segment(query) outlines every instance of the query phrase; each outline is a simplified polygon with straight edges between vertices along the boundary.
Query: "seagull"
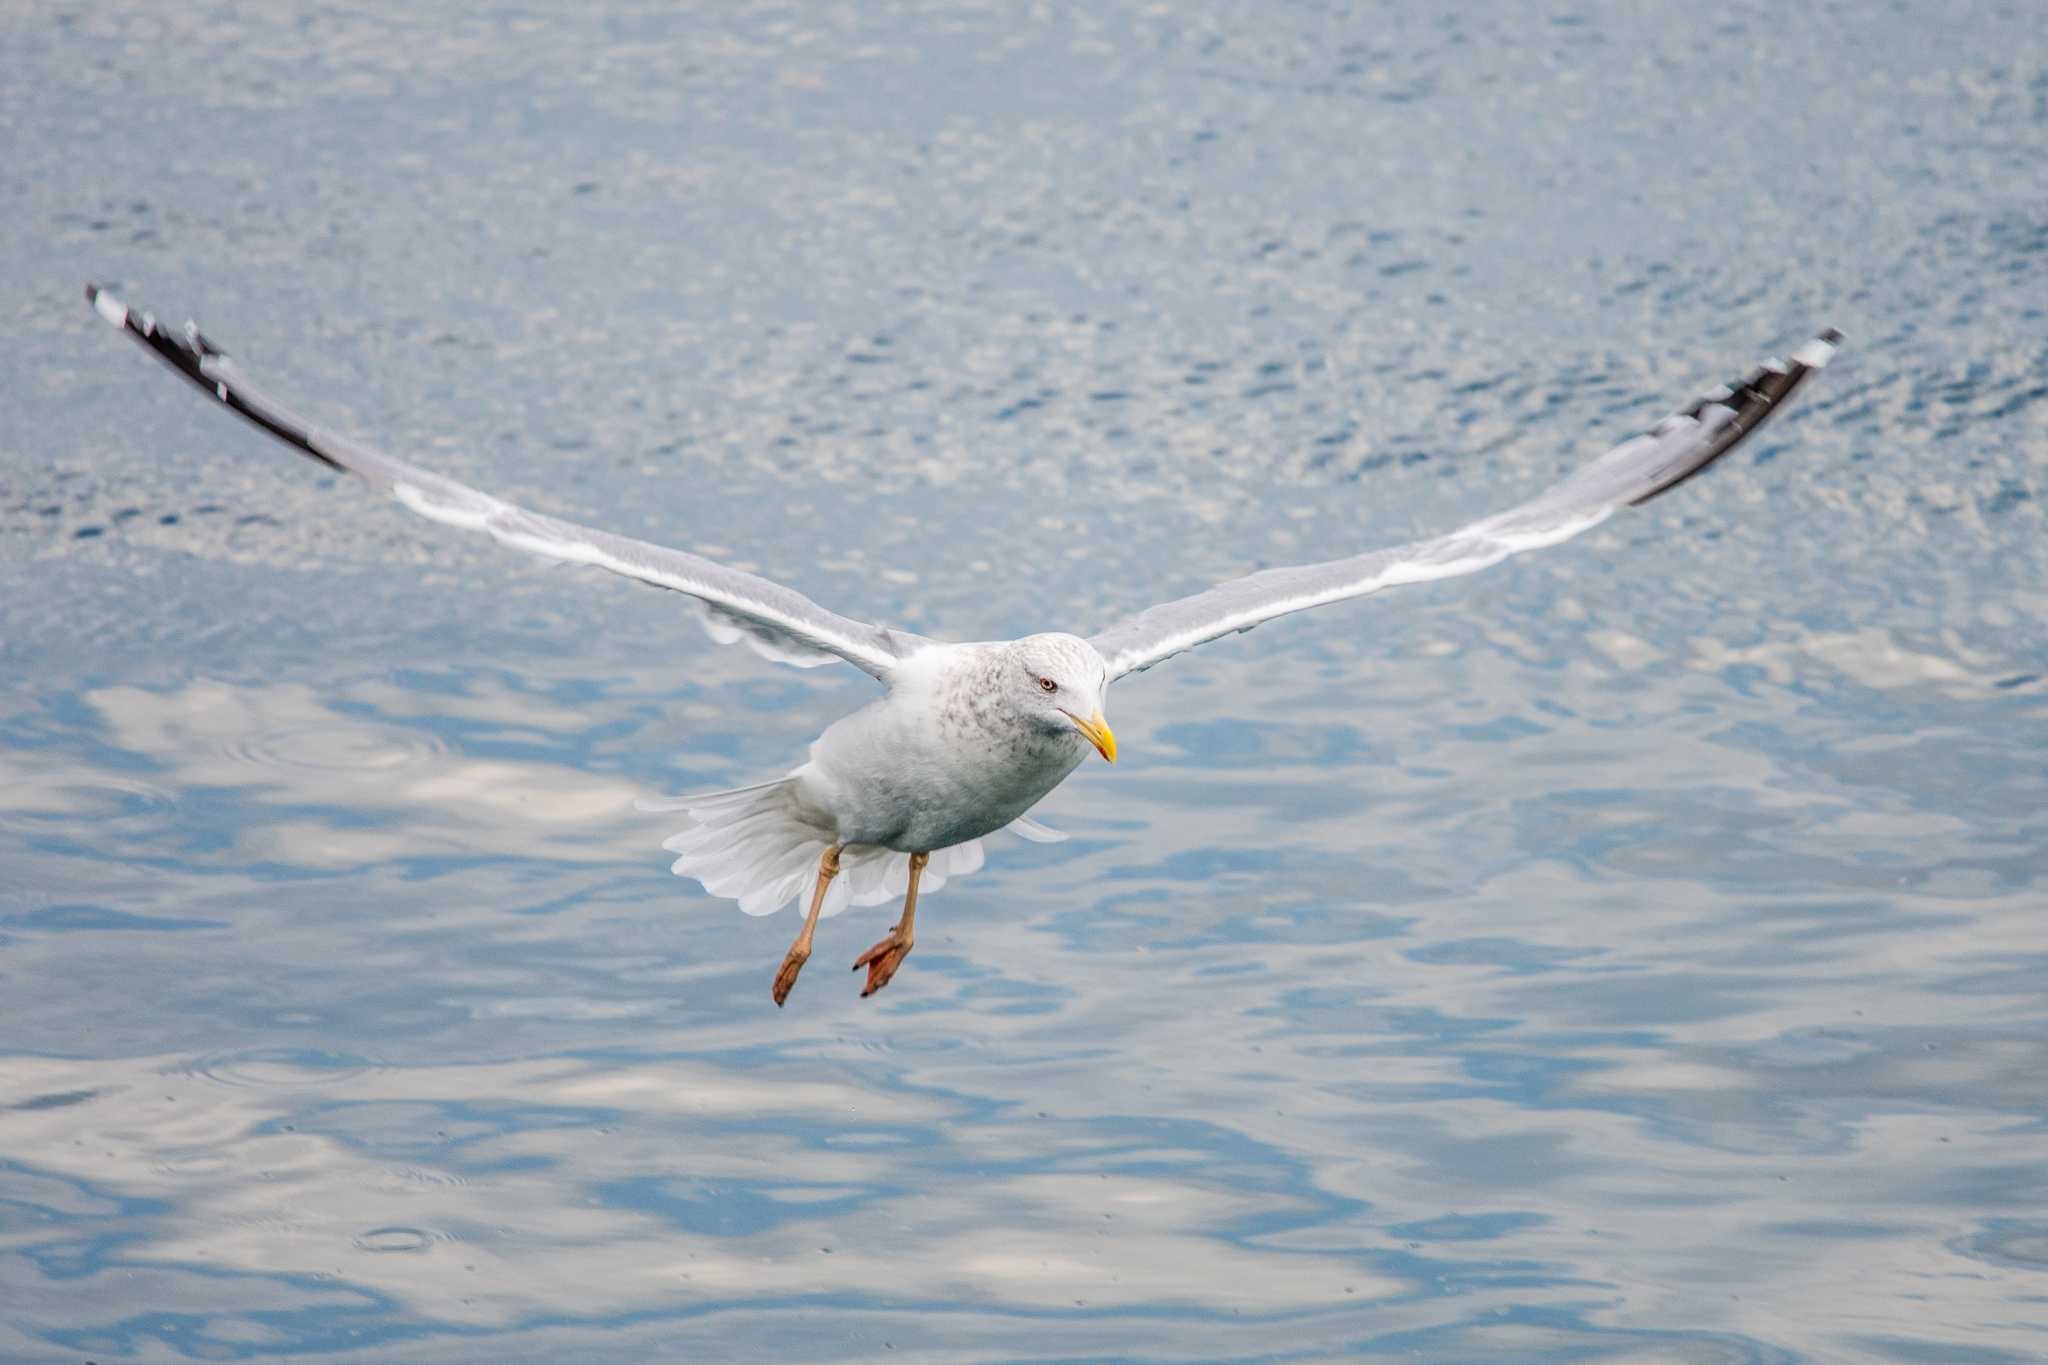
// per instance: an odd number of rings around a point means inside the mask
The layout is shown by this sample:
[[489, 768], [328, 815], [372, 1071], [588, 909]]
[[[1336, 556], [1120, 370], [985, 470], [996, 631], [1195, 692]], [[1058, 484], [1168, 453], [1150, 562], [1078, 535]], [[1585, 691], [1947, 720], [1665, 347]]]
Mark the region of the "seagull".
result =
[[752, 915], [769, 914], [809, 893], [808, 912], [772, 983], [771, 998], [783, 1006], [811, 952], [818, 921], [848, 907], [902, 899], [899, 921], [852, 965], [867, 972], [863, 998], [887, 985], [913, 947], [917, 897], [983, 865], [982, 838], [1003, 829], [1035, 842], [1064, 839], [1027, 813], [1094, 751], [1113, 765], [1118, 743], [1103, 713], [1110, 684], [1202, 644], [1295, 612], [1406, 585], [1473, 573], [1520, 552], [1559, 544], [1698, 475], [1745, 440], [1833, 355], [1843, 337], [1828, 327], [1784, 359], [1769, 358], [1738, 382], [1717, 387], [1523, 503], [1441, 535], [1326, 562], [1263, 570], [1136, 613], [1089, 637], [1054, 631], [1001, 642], [948, 643], [843, 617], [778, 583], [684, 552], [537, 513], [316, 427], [259, 388], [191, 321], [174, 331], [87, 283], [90, 306], [219, 403], [312, 459], [382, 490], [419, 515], [555, 561], [591, 566], [693, 598], [706, 630], [720, 643], [742, 642], [769, 659], [806, 668], [842, 659], [879, 681], [883, 695], [824, 729], [801, 764], [777, 780], [731, 790], [641, 802], [642, 810], [683, 811], [692, 824], [663, 845], [677, 855], [671, 869]]

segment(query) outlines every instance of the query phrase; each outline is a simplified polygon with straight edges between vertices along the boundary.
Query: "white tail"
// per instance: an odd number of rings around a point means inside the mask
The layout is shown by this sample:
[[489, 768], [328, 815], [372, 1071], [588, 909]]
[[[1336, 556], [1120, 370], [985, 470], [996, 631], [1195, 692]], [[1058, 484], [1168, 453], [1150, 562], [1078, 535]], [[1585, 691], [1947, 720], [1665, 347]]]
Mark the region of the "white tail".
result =
[[[767, 915], [794, 901], [807, 903], [824, 849], [833, 841], [833, 831], [808, 819], [796, 797], [794, 776], [767, 783], [725, 791], [636, 802], [645, 811], [684, 811], [695, 823], [666, 840], [662, 847], [678, 855], [671, 867], [674, 874], [698, 880], [710, 894], [736, 900], [744, 914]], [[908, 854], [873, 845], [851, 845], [841, 853], [841, 871], [828, 892], [820, 916], [829, 918], [851, 905], [864, 906], [902, 898], [908, 885]], [[920, 897], [940, 890], [949, 879], [977, 872], [985, 861], [980, 839], [933, 851], [920, 882]], [[1008, 827], [1025, 838], [1041, 843], [1066, 837], [1025, 817]]]

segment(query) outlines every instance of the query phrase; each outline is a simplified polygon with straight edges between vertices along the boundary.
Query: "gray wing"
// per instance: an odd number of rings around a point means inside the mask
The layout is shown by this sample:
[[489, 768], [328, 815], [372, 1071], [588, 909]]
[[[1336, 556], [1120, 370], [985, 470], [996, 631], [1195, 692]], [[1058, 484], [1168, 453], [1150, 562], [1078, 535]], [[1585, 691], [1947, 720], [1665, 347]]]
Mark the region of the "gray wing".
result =
[[1151, 666], [1195, 646], [1293, 612], [1402, 585], [1473, 573], [1522, 551], [1557, 544], [1595, 526], [1622, 507], [1642, 504], [1702, 471], [1757, 429], [1812, 373], [1824, 367], [1842, 338], [1832, 327], [1798, 349], [1790, 361], [1768, 360], [1738, 384], [1719, 388], [1585, 466], [1528, 502], [1440, 536], [1330, 562], [1262, 571], [1138, 613], [1091, 638], [1113, 678]]
[[189, 322], [174, 334], [148, 314], [135, 315], [108, 292], [88, 283], [86, 297], [103, 319], [122, 329], [216, 401], [320, 463], [355, 476], [429, 519], [465, 529], [484, 531], [505, 544], [558, 561], [589, 565], [699, 599], [706, 630], [722, 644], [741, 640], [766, 657], [807, 668], [841, 658], [885, 682], [899, 661], [928, 643], [923, 637], [859, 622], [831, 613], [792, 589], [698, 556], [535, 513], [317, 428], [251, 384], [234, 362]]

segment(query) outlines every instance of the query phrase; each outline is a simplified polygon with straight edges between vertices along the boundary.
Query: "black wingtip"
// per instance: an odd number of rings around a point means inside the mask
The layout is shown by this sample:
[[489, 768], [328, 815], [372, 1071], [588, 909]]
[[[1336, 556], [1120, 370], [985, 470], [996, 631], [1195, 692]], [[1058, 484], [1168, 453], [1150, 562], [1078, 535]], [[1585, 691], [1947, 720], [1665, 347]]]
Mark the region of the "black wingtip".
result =
[[231, 372], [217, 363], [226, 359], [226, 354], [190, 321], [181, 329], [159, 328], [153, 314], [134, 314], [107, 290], [89, 281], [85, 287], [88, 302], [105, 321], [122, 329], [157, 356], [163, 363], [218, 403], [328, 467], [346, 472], [346, 467], [318, 448], [309, 429], [296, 417], [249, 394]]
[[1694, 403], [1681, 414], [1698, 420], [1709, 406], [1728, 409], [1730, 416], [1717, 435], [1687, 464], [1674, 470], [1653, 488], [1630, 500], [1630, 506], [1642, 506], [1693, 478], [1725, 456], [1784, 405], [1809, 377], [1826, 366], [1843, 339], [1843, 332], [1827, 326], [1792, 353], [1790, 364], [1776, 359], [1766, 362], [1742, 380]]

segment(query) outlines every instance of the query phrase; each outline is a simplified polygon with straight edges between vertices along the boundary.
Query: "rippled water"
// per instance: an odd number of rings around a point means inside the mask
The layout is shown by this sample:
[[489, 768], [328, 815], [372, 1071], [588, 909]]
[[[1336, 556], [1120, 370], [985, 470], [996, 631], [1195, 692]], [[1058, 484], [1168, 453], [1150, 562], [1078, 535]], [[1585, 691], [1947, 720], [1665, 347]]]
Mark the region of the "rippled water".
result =
[[[12, 1359], [1289, 1358], [2019, 1361], [2048, 1355], [2047, 819], [2048, 33], [2032, 6], [1205, 8], [504, 8], [19, 6], [0, 19], [1, 303], [15, 336], [0, 382], [0, 1352]], [[1071, 843], [994, 847], [988, 869], [929, 901], [905, 972], [870, 1002], [844, 970], [889, 912], [832, 921], [787, 1011], [767, 998], [793, 919], [748, 920], [670, 877], [638, 795], [772, 776], [871, 686], [851, 670], [787, 671], [709, 644], [669, 598], [465, 542], [326, 478], [200, 404], [85, 312], [88, 276], [211, 333], [321, 418], [547, 508], [745, 562], [852, 613], [954, 638], [1080, 627], [1248, 566], [1344, 553], [1501, 506], [1714, 381], [1832, 321], [1852, 344], [1799, 408], [1716, 475], [1561, 550], [1225, 641], [1115, 689], [1121, 764], [1086, 768], [1043, 808]]]

